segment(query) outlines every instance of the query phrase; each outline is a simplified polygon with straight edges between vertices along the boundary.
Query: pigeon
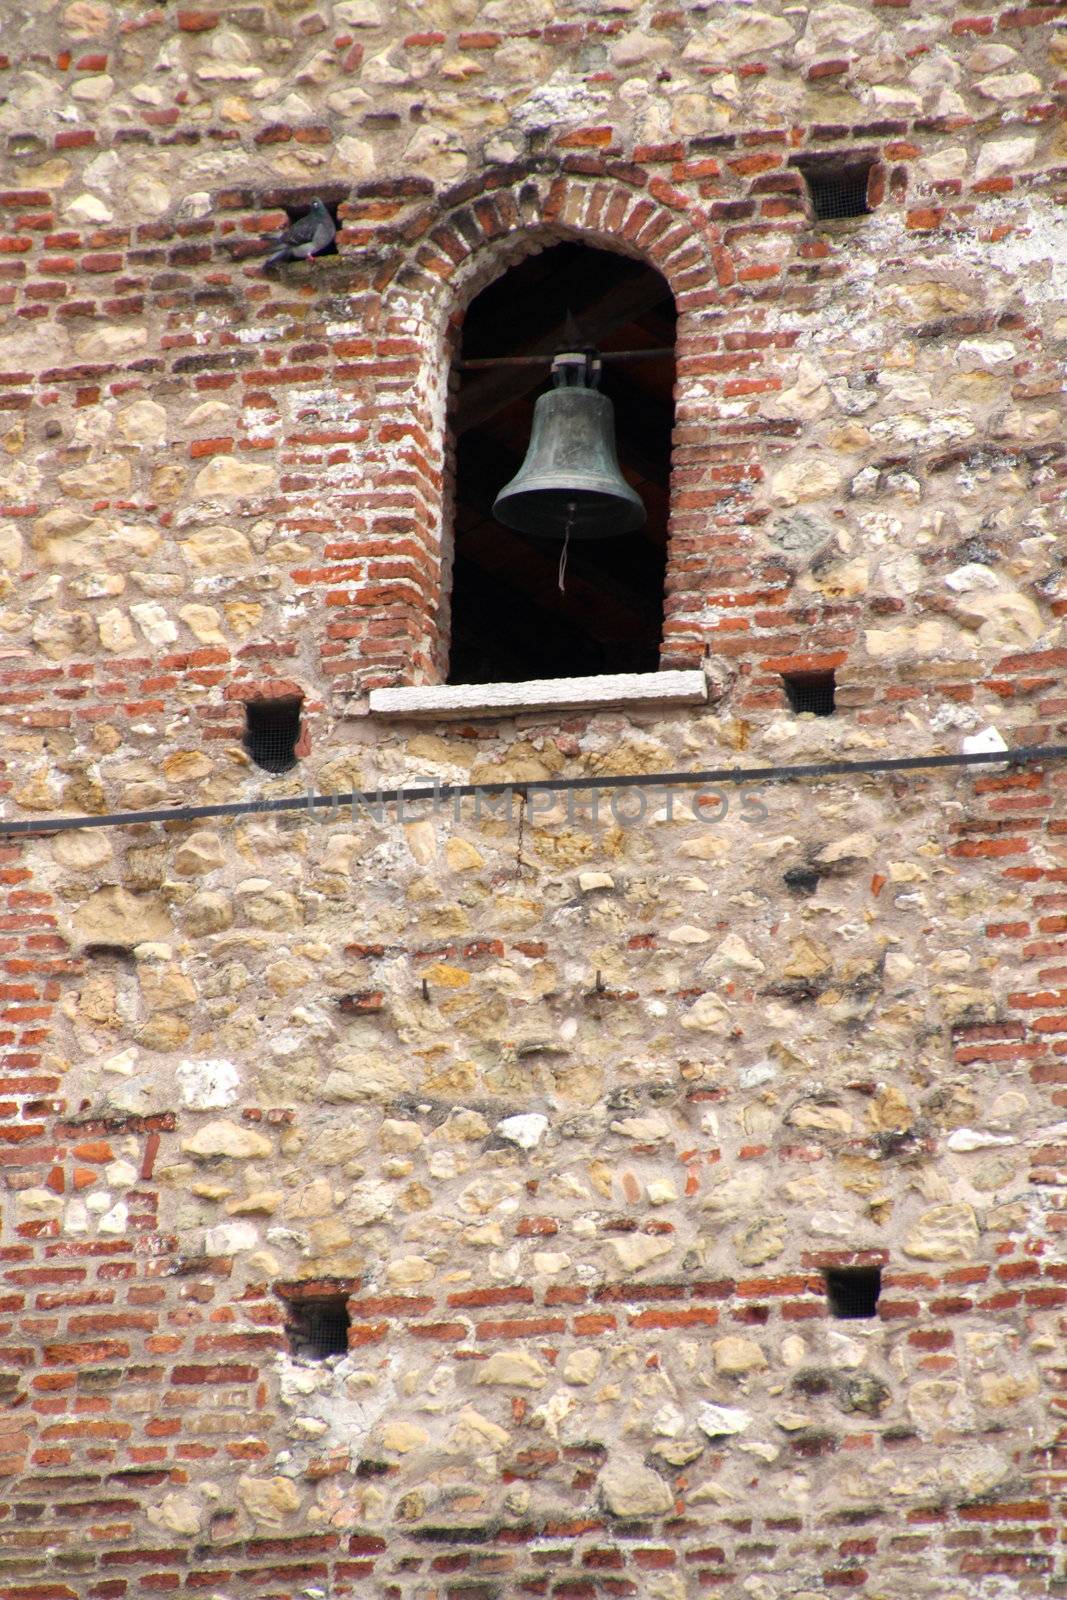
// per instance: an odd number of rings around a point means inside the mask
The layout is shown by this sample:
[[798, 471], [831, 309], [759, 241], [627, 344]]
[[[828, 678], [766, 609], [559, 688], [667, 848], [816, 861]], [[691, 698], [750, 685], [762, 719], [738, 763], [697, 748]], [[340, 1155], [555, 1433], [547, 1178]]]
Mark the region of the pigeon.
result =
[[277, 234], [267, 236], [267, 242], [278, 247], [264, 262], [265, 269], [285, 261], [304, 259], [321, 254], [336, 238], [336, 226], [322, 199], [315, 199], [306, 213]]

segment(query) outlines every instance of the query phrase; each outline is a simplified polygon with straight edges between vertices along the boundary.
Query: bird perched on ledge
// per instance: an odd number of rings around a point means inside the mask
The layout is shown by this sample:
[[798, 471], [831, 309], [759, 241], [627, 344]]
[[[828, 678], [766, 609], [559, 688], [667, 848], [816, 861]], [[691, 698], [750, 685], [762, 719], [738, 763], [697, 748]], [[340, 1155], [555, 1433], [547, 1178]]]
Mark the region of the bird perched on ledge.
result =
[[323, 253], [335, 240], [337, 228], [323, 200], [316, 198], [306, 213], [276, 234], [267, 236], [267, 242], [277, 247], [263, 263], [265, 270], [285, 261], [305, 259]]

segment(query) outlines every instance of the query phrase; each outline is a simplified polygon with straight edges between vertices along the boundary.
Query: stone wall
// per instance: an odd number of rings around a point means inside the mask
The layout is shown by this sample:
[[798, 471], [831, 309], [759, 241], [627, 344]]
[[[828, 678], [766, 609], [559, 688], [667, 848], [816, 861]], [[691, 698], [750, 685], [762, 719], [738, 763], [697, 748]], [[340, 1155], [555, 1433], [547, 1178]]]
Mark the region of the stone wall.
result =
[[[992, 726], [1009, 745], [1063, 742], [1062, 392], [1065, 42], [1056, 5], [973, 12], [945, 1], [792, 5], [340, 0], [190, 7], [0, 2], [0, 666], [4, 818], [41, 821], [37, 835], [0, 838], [2, 1132], [0, 1596], [5, 1600], [384, 1596], [392, 1600], [723, 1596], [799, 1600], [842, 1589], [890, 1600], [1063, 1595], [1067, 812], [1062, 762], [622, 794], [612, 776], [949, 753]], [[367, 711], [374, 686], [437, 682], [447, 661], [447, 366], [466, 303], [520, 254], [566, 237], [643, 256], [667, 276], [680, 310], [672, 512], [662, 665], [707, 669], [707, 708], [405, 724]], [[604, 790], [478, 805], [201, 817], [48, 832], [50, 820], [408, 784], [428, 774], [446, 784], [603, 778]], [[844, 150], [874, 163], [881, 199], [869, 217], [817, 225], [796, 158]], [[244, 701], [290, 691], [305, 696], [299, 769], [272, 779], [241, 748]], [[340, 207], [339, 255], [264, 275], [262, 235], [318, 193]], [[293, 1356], [288, 1327], [309, 1295], [347, 1296], [351, 1353], [318, 1364]], [[839, 1321], [827, 1299], [827, 1269], [882, 1267], [877, 1316]], [[782, 673], [835, 669], [838, 714], [796, 718]]]

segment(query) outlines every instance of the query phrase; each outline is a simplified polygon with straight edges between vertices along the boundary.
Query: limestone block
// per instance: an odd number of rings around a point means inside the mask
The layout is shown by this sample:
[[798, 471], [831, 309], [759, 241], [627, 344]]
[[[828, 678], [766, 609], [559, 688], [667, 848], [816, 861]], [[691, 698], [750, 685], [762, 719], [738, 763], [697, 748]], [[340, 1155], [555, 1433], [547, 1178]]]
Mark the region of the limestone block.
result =
[[456, 872], [475, 870], [484, 865], [484, 858], [474, 846], [464, 839], [454, 836], [449, 838], [445, 846], [445, 859], [450, 870]]
[[153, 895], [135, 894], [115, 885], [97, 889], [76, 911], [73, 918], [75, 933], [82, 944], [99, 943], [119, 945], [129, 948], [145, 942], [168, 939], [172, 933], [170, 917], [162, 901]]
[[706, 1402], [700, 1406], [697, 1417], [698, 1426], [710, 1439], [737, 1435], [747, 1430], [751, 1423], [751, 1417], [749, 1413], [741, 1409]]
[[527, 1113], [506, 1118], [497, 1123], [496, 1130], [502, 1137], [526, 1150], [534, 1149], [540, 1142], [548, 1128], [548, 1118], [538, 1113]]
[[1045, 631], [1045, 621], [1036, 603], [1027, 596], [1017, 591], [1003, 590], [995, 593], [988, 592], [971, 594], [959, 603], [957, 611], [966, 621], [978, 623], [979, 638], [988, 645], [1012, 649], [1026, 648], [1038, 640]]
[[214, 768], [209, 757], [199, 749], [173, 751], [163, 759], [162, 769], [166, 778], [173, 782], [183, 782], [196, 781], [208, 777]]
[[91, 37], [98, 37], [109, 32], [114, 23], [114, 14], [110, 6], [99, 0], [72, 0], [63, 10], [63, 20], [70, 37], [77, 39]]
[[141, 399], [123, 408], [117, 413], [116, 424], [123, 437], [130, 443], [153, 445], [164, 443], [167, 433], [167, 414], [164, 407], [148, 399]]
[[460, 1413], [448, 1439], [446, 1447], [449, 1453], [463, 1455], [476, 1455], [486, 1452], [496, 1453], [510, 1446], [510, 1436], [507, 1431], [479, 1413], [473, 1407], [465, 1407]]
[[202, 1511], [200, 1503], [192, 1494], [176, 1492], [164, 1495], [158, 1506], [150, 1506], [146, 1512], [150, 1523], [178, 1536], [191, 1537], [199, 1533], [202, 1526]]
[[272, 1142], [251, 1128], [225, 1119], [218, 1119], [206, 1124], [190, 1137], [182, 1141], [182, 1150], [205, 1160], [224, 1156], [237, 1159], [245, 1159], [270, 1156], [273, 1152]]
[[394, 1192], [388, 1184], [374, 1180], [369, 1180], [353, 1186], [345, 1207], [345, 1220], [353, 1226], [367, 1226], [387, 1215], [393, 1206]]
[[637, 1233], [612, 1239], [610, 1243], [620, 1269], [630, 1273], [639, 1272], [652, 1263], [670, 1254], [673, 1247], [670, 1237]]
[[586, 1386], [595, 1380], [600, 1369], [601, 1353], [594, 1348], [584, 1348], [569, 1352], [563, 1364], [562, 1376], [566, 1383], [576, 1386]]
[[704, 964], [702, 970], [708, 975], [733, 970], [738, 970], [757, 974], [765, 972], [765, 965], [748, 947], [739, 934], [727, 934]]
[[1011, 1373], [1000, 1374], [988, 1372], [979, 1375], [979, 1394], [984, 1405], [997, 1409], [1016, 1405], [1036, 1395], [1040, 1389], [1040, 1383], [1036, 1373], [1021, 1374]]
[[424, 1135], [417, 1122], [386, 1118], [379, 1129], [378, 1138], [379, 1147], [387, 1152], [409, 1153], [417, 1149], [424, 1141]]
[[703, 66], [725, 66], [752, 54], [763, 53], [791, 42], [795, 37], [793, 26], [784, 18], [759, 11], [745, 10], [725, 24], [702, 26], [685, 47], [681, 59]]
[[991, 75], [978, 80], [975, 86], [976, 91], [984, 97], [1002, 103], [1026, 97], [1039, 96], [1042, 92], [1042, 82], [1031, 72], [1017, 72]]
[[183, 876], [196, 876], [213, 871], [220, 867], [225, 859], [221, 841], [218, 835], [208, 830], [197, 830], [182, 840], [174, 854], [172, 865], [175, 872]]
[[834, 401], [826, 384], [824, 371], [810, 360], [802, 359], [798, 364], [791, 384], [780, 392], [769, 396], [761, 408], [764, 415], [777, 419], [808, 421], [814, 420], [825, 414]]
[[717, 1371], [733, 1375], [741, 1375], [767, 1367], [767, 1359], [759, 1345], [751, 1340], [736, 1336], [726, 1336], [713, 1342], [711, 1348], [714, 1363]]
[[10, 571], [18, 570], [22, 562], [24, 545], [21, 534], [16, 526], [11, 523], [0, 524], [0, 567]]
[[136, 649], [137, 640], [127, 615], [120, 609], [116, 607], [100, 613], [97, 618], [97, 628], [101, 644], [109, 652], [122, 654], [132, 653]]
[[274, 467], [263, 463], [245, 461], [231, 455], [216, 455], [198, 472], [194, 485], [194, 493], [203, 497], [248, 497], [262, 493], [271, 487], [275, 479]]
[[674, 1495], [669, 1485], [660, 1475], [636, 1458], [617, 1455], [610, 1460], [600, 1475], [599, 1488], [604, 1507], [612, 1515], [625, 1519], [662, 1515], [674, 1510]]
[[155, 218], [162, 216], [169, 208], [172, 202], [172, 194], [167, 185], [148, 172], [139, 172], [129, 179], [125, 188], [127, 204], [138, 217]]
[[73, 99], [91, 106], [100, 106], [110, 99], [115, 87], [114, 79], [105, 72], [78, 79], [71, 85], [69, 92]]
[[784, 1251], [786, 1226], [785, 1218], [780, 1216], [758, 1216], [734, 1236], [734, 1247], [739, 1263], [748, 1266], [758, 1266], [781, 1255]]
[[181, 909], [181, 915], [186, 930], [193, 938], [225, 930], [232, 925], [234, 918], [232, 901], [229, 895], [221, 891], [202, 891], [185, 902]]
[[221, 524], [212, 524], [197, 529], [181, 542], [180, 549], [188, 565], [198, 570], [214, 571], [247, 566], [252, 560], [252, 550], [247, 538], [237, 529]]
[[130, 608], [132, 614], [148, 643], [157, 648], [176, 642], [178, 635], [177, 626], [168, 616], [164, 608], [157, 601], [147, 601], [134, 604]]
[[831, 49], [851, 50], [870, 41], [879, 30], [879, 20], [864, 9], [831, 0], [831, 3], [820, 4], [809, 11], [807, 25], [796, 54], [802, 59], [808, 59], [813, 55], [822, 54]]
[[915, 1383], [907, 1393], [907, 1409], [912, 1421], [925, 1432], [932, 1433], [948, 1428], [958, 1429], [966, 1426], [971, 1418], [971, 1411], [963, 1385], [955, 1380], [943, 1379], [927, 1379]]
[[71, 870], [82, 872], [96, 871], [111, 859], [113, 853], [111, 842], [105, 830], [90, 829], [61, 833], [56, 836], [52, 844], [52, 855], [59, 864]]
[[867, 629], [864, 634], [865, 646], [868, 654], [875, 660], [882, 660], [893, 656], [904, 655], [929, 656], [937, 653], [944, 643], [945, 631], [941, 624], [934, 620], [926, 620], [914, 625], [902, 624], [886, 629]]
[[59, 506], [34, 520], [30, 536], [31, 546], [38, 554], [43, 565], [92, 567], [99, 563], [101, 550], [108, 532], [108, 525], [102, 518], [91, 516], [72, 506]]
[[129, 460], [121, 456], [112, 456], [99, 461], [84, 463], [72, 470], [59, 475], [59, 481], [66, 494], [76, 498], [99, 499], [127, 495], [133, 478]]
[[112, 324], [98, 324], [74, 339], [74, 350], [81, 359], [89, 361], [116, 361], [143, 348], [148, 342], [147, 330], [142, 326]]
[[905, 1239], [903, 1249], [907, 1255], [921, 1260], [944, 1261], [960, 1258], [972, 1259], [976, 1252], [979, 1235], [976, 1216], [971, 1206], [962, 1202], [952, 1202], [934, 1206], [923, 1212], [912, 1226]]
[[808, 979], [821, 977], [830, 970], [832, 963], [830, 952], [824, 945], [807, 936], [801, 936], [791, 941], [789, 958], [782, 969], [782, 975], [788, 978]]
[[420, 1449], [428, 1444], [430, 1436], [426, 1429], [416, 1424], [402, 1420], [386, 1423], [382, 1429], [382, 1444], [386, 1450], [396, 1454], [406, 1454], [413, 1450]]
[[408, 1255], [389, 1263], [385, 1273], [387, 1281], [394, 1287], [406, 1288], [427, 1282], [435, 1276], [435, 1270], [432, 1264], [422, 1256]]
[[842, 487], [843, 477], [839, 470], [826, 460], [816, 457], [785, 464], [773, 474], [770, 485], [772, 497], [776, 504], [786, 506], [825, 498], [837, 492]]
[[255, 1248], [259, 1241], [259, 1234], [254, 1224], [246, 1222], [236, 1222], [218, 1225], [205, 1231], [205, 1251], [210, 1256], [224, 1257], [237, 1255], [243, 1251]]
[[334, 7], [335, 20], [348, 26], [360, 28], [374, 28], [381, 25], [383, 18], [382, 10], [379, 0], [340, 0]]
[[699, 998], [682, 1018], [681, 1025], [683, 1029], [715, 1035], [725, 1035], [731, 1027], [731, 1015], [725, 1003], [713, 994], [705, 994]]
[[240, 1082], [240, 1075], [236, 1066], [230, 1061], [218, 1057], [181, 1060], [176, 1070], [176, 1076], [184, 1105], [194, 1110], [218, 1109], [228, 1107], [236, 1101]]
[[282, 1525], [286, 1517], [300, 1509], [301, 1501], [299, 1493], [291, 1479], [280, 1477], [260, 1479], [249, 1476], [243, 1476], [238, 1480], [237, 1491], [242, 1504], [256, 1522], [268, 1527], [278, 1527]]
[[671, 40], [662, 34], [652, 34], [639, 29], [634, 29], [620, 36], [610, 49], [611, 58], [615, 66], [621, 70], [653, 64], [663, 61], [673, 54], [675, 48]]
[[408, 1081], [402, 1063], [394, 1058], [363, 1055], [354, 1060], [351, 1067], [340, 1066], [328, 1072], [321, 1086], [321, 1096], [328, 1103], [391, 1101], [408, 1088]]
[[475, 1381], [479, 1385], [501, 1386], [539, 1389], [543, 1387], [546, 1381], [544, 1370], [536, 1358], [522, 1350], [495, 1352], [479, 1365]]
[[198, 641], [203, 644], [224, 645], [228, 642], [221, 629], [219, 613], [213, 606], [190, 603], [179, 608], [179, 615]]
[[295, 895], [288, 891], [274, 888], [268, 880], [246, 880], [238, 889], [239, 904], [244, 918], [253, 926], [274, 930], [295, 929], [301, 925], [302, 915], [300, 904]]

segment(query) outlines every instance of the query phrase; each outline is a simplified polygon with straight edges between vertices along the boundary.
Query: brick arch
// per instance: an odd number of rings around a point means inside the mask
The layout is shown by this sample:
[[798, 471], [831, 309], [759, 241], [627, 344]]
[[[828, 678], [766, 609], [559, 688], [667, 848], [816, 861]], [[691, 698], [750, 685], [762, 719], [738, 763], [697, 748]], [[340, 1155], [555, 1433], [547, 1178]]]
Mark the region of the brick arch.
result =
[[503, 173], [488, 173], [480, 182], [443, 197], [436, 207], [411, 226], [416, 238], [395, 262], [386, 291], [411, 291], [459, 311], [485, 286], [529, 254], [566, 240], [587, 242], [591, 247], [615, 250], [642, 259], [662, 273], [675, 298], [681, 317], [734, 283], [734, 264], [717, 228], [691, 199], [661, 178], [648, 179], [636, 174], [630, 178], [568, 174], [510, 179]]
[[[378, 413], [375, 442], [384, 467], [405, 462], [412, 482], [404, 515], [386, 514], [368, 505], [370, 591], [392, 606], [396, 622], [381, 621], [382, 637], [373, 644], [365, 638], [370, 624], [352, 624], [364, 637], [355, 675], [360, 686], [436, 681], [447, 665], [451, 556], [447, 422], [451, 365], [464, 310], [479, 291], [527, 256], [563, 241], [575, 241], [642, 259], [662, 275], [678, 306], [678, 358], [697, 348], [705, 310], [713, 314], [734, 280], [733, 263], [717, 229], [691, 199], [659, 178], [648, 179], [636, 171], [632, 177], [556, 173], [517, 176], [498, 172], [446, 195], [409, 225], [408, 236], [381, 283], [383, 328], [387, 339], [404, 341], [419, 377], [392, 391]], [[703, 646], [666, 612], [661, 665], [689, 665], [702, 658]], [[679, 416], [701, 376], [680, 358], [676, 402]], [[676, 530], [675, 508], [685, 501], [677, 486], [672, 498], [671, 541]], [[667, 591], [679, 587], [669, 550]], [[673, 482], [682, 483], [676, 449]], [[367, 499], [372, 502], [376, 486], [368, 479]]]

